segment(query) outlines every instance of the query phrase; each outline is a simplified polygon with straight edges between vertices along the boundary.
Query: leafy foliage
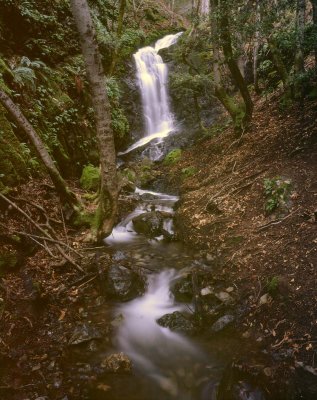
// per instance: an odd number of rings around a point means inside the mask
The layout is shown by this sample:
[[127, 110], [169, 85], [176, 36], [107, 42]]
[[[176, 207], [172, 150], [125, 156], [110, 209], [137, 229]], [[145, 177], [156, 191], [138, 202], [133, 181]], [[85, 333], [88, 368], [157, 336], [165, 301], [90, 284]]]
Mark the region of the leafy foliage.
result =
[[279, 177], [269, 179], [264, 179], [264, 189], [265, 195], [267, 199], [265, 205], [265, 210], [270, 213], [276, 209], [285, 205], [290, 191], [291, 185], [291, 180], [284, 180]]

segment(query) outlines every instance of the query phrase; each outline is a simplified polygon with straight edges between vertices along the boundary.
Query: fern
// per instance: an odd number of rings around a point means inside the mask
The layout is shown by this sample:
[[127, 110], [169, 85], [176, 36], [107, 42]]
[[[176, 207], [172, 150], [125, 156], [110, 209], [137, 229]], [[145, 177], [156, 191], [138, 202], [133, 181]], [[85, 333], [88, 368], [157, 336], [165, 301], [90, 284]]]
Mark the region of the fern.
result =
[[13, 77], [15, 82], [21, 87], [26, 86], [31, 87], [29, 88], [35, 89], [36, 85], [36, 81], [37, 77], [35, 71], [38, 71], [42, 69], [47, 69], [46, 65], [42, 61], [38, 60], [31, 61], [28, 57], [23, 56], [20, 61], [19, 65], [12, 70]]

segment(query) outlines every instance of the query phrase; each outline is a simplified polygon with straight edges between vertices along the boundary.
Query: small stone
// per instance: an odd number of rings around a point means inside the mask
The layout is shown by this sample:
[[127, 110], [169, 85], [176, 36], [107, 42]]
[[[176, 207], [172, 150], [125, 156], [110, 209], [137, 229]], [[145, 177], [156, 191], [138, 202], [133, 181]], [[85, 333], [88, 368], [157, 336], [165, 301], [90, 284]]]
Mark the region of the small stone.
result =
[[226, 292], [220, 292], [215, 295], [218, 299], [219, 300], [225, 304], [228, 304], [233, 303], [234, 300], [233, 299], [231, 295]]
[[265, 367], [263, 371], [264, 373], [267, 377], [268, 377], [272, 376], [272, 372], [271, 368], [267, 367], [266, 368]]
[[213, 291], [211, 287], [207, 287], [202, 289], [201, 290], [201, 294], [202, 296], [206, 296], [214, 293], [213, 292]]
[[116, 373], [131, 373], [132, 369], [132, 363], [128, 356], [121, 352], [122, 353], [116, 353], [112, 354], [106, 358], [102, 361], [101, 365], [107, 372]]
[[234, 322], [235, 318], [233, 315], [226, 315], [220, 318], [212, 325], [211, 330], [216, 333], [222, 331]]
[[234, 288], [232, 287], [228, 287], [226, 290], [227, 293], [230, 293], [234, 291]]
[[266, 294], [262, 295], [259, 301], [259, 304], [262, 305], [267, 304], [269, 302], [270, 298], [269, 294], [268, 293], [264, 293]]
[[98, 332], [98, 330], [91, 326], [87, 324], [83, 324], [76, 327], [69, 341], [69, 345], [76, 345], [93, 340], [94, 339], [100, 339], [102, 336], [100, 332]]

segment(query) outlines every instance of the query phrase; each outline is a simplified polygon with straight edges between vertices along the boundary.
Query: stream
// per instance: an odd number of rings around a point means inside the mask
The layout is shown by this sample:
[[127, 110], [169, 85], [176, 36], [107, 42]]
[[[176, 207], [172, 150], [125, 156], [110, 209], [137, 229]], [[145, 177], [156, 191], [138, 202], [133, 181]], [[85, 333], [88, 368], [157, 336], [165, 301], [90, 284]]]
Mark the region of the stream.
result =
[[[180, 243], [164, 240], [164, 234], [150, 239], [135, 232], [133, 222], [136, 217], [152, 211], [165, 213], [163, 230], [168, 235], [173, 236], [173, 212], [175, 204], [178, 200], [177, 196], [137, 188], [134, 194], [139, 196], [138, 207], [114, 228], [112, 234], [104, 241], [112, 253], [112, 258], [118, 263], [128, 259], [132, 266], [146, 270], [147, 284], [143, 295], [127, 302], [115, 304], [110, 311], [111, 317], [116, 322], [112, 340], [114, 352], [126, 354], [132, 362], [132, 374], [113, 374], [105, 379], [105, 383], [111, 387], [111, 391], [101, 396], [93, 395], [95, 399], [163, 400], [176, 399], [183, 400], [216, 400], [216, 387], [227, 364], [240, 347], [236, 338], [225, 336], [212, 339], [207, 335], [191, 337], [178, 333], [158, 324], [157, 320], [165, 315], [178, 311], [192, 315], [194, 307], [191, 303], [177, 303], [170, 289], [186, 269], [203, 262], [200, 254]], [[141, 92], [145, 129], [145, 136], [119, 155], [127, 154], [139, 148], [154, 161], [162, 157], [161, 142], [175, 130], [175, 119], [170, 109], [167, 86], [168, 71], [158, 51], [175, 44], [182, 33], [173, 35], [169, 35], [157, 41], [154, 47], [149, 46], [141, 49], [134, 55], [137, 71], [138, 86]]]

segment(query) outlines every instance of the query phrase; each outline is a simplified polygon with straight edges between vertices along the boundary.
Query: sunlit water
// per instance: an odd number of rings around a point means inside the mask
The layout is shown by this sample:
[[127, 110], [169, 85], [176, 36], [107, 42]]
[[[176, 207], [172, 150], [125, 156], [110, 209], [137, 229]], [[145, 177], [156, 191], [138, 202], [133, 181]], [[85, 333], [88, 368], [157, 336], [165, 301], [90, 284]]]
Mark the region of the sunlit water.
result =
[[160, 50], [167, 48], [175, 44], [182, 33], [178, 33], [174, 35], [168, 35], [157, 41], [154, 47], [148, 46], [140, 49], [134, 55], [137, 72], [137, 78], [142, 100], [143, 114], [146, 131], [146, 135], [123, 152], [119, 153], [120, 156], [151, 143], [147, 150], [152, 160], [158, 160], [161, 156], [161, 151], [158, 145], [175, 129], [174, 124], [174, 119], [170, 107], [167, 87], [168, 75], [168, 69], [162, 58], [159, 54]]

